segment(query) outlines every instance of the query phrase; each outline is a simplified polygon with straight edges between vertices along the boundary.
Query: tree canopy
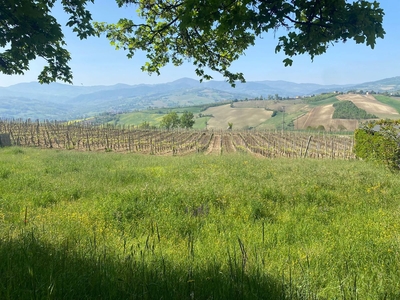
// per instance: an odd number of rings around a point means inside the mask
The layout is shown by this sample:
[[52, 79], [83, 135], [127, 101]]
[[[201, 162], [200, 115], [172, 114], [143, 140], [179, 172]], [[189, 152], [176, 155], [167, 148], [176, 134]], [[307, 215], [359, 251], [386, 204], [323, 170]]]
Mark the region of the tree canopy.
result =
[[[86, 4], [95, 0], [61, 0], [66, 13], [71, 16], [67, 25], [72, 27], [81, 39], [95, 34], [104, 34], [117, 49], [125, 49], [130, 59], [138, 50], [146, 51], [148, 61], [142, 66], [142, 70], [151, 73], [159, 73], [161, 68], [169, 63], [179, 66], [185, 61], [191, 61], [196, 68], [196, 73], [202, 80], [212, 78], [208, 70], [219, 72], [232, 84], [237, 80], [244, 81], [244, 74], [229, 71], [232, 62], [236, 60], [265, 33], [281, 33], [281, 29], [285, 29], [284, 33], [278, 37], [275, 52], [283, 51], [286, 57], [283, 62], [286, 66], [292, 65], [292, 57], [301, 54], [309, 54], [311, 58], [324, 53], [332, 44], [352, 39], [357, 43], [362, 43], [374, 48], [377, 38], [383, 38], [385, 33], [382, 25], [384, 13], [376, 1], [357, 0], [351, 3], [345, 0], [318, 0], [314, 1], [302, 0], [115, 0], [119, 6], [132, 5], [132, 9], [136, 9], [142, 21], [138, 23], [124, 17], [114, 24], [99, 22], [91, 23], [91, 14], [86, 8]], [[51, 13], [55, 0], [22, 0], [17, 2], [13, 0], [3, 0], [0, 4], [0, 46], [4, 49], [0, 54], [0, 72], [7, 74], [21, 74], [29, 68], [29, 62], [37, 57], [43, 57], [48, 63], [39, 76], [39, 82], [48, 82], [56, 80], [71, 82], [72, 76], [68, 63], [70, 55], [64, 47], [65, 43], [61, 27]]]
[[160, 123], [160, 127], [165, 128], [168, 130], [171, 129], [179, 127], [180, 123], [180, 119], [177, 113], [175, 112], [171, 112], [163, 116], [163, 117]]
[[[61, 26], [51, 12], [55, 4], [56, 0], [2, 0], [0, 3], [0, 72], [8, 75], [17, 74], [22, 74], [29, 69], [29, 62], [39, 57], [43, 58], [47, 63], [38, 77], [39, 82], [44, 83], [48, 83], [57, 80], [61, 80], [67, 82], [72, 83], [72, 73], [68, 63], [71, 58], [69, 53], [65, 47], [64, 35]], [[69, 19], [66, 25], [73, 28], [79, 38], [83, 39], [96, 34], [92, 24], [92, 20], [90, 12], [85, 7], [88, 2], [92, 2], [95, 0], [62, 0], [61, 3], [65, 12], [69, 15]]]
[[192, 112], [185, 111], [181, 116], [180, 119], [180, 126], [187, 129], [192, 128], [195, 123], [194, 116]]

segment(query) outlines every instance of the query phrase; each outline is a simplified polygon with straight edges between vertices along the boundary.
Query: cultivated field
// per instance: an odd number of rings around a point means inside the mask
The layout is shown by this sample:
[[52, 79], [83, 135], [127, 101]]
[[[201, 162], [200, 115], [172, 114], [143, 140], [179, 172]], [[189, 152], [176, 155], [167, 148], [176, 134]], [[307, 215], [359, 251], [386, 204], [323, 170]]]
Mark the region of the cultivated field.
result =
[[347, 94], [337, 96], [338, 99], [342, 101], [346, 100], [351, 101], [358, 107], [365, 110], [369, 113], [374, 114], [381, 118], [400, 118], [400, 116], [396, 109], [390, 106], [378, 101], [371, 95]]
[[[331, 103], [330, 105], [318, 106], [313, 108], [307, 113], [294, 121], [295, 127], [297, 129], [305, 129], [309, 127], [313, 127], [315, 128], [321, 125], [324, 126], [325, 130], [331, 130], [335, 131], [340, 130], [340, 127], [349, 131], [353, 131], [359, 127], [359, 120], [349, 119], [332, 119], [334, 108]], [[335, 96], [340, 101], [348, 100], [346, 101], [352, 101], [355, 105], [361, 109], [363, 109], [369, 113], [374, 114], [380, 118], [399, 119], [400, 115], [395, 108], [378, 101], [371, 95], [347, 94]], [[302, 109], [308, 109], [306, 107]]]
[[399, 299], [400, 283], [400, 209], [400, 177], [382, 167], [355, 160], [262, 159], [240, 152], [219, 156], [206, 155], [162, 156], [136, 154], [87, 152], [14, 147], [0, 148], [0, 299], [266, 299]]
[[[282, 120], [282, 116], [271, 118], [272, 110], [281, 111], [284, 106], [285, 112], [286, 123], [292, 121], [295, 129], [306, 129], [309, 127], [316, 128], [322, 125], [328, 131], [339, 131], [343, 130], [354, 131], [359, 126], [359, 120], [349, 119], [332, 119], [334, 108], [330, 99], [313, 102], [308, 99], [297, 99], [295, 100], [257, 100], [237, 102], [233, 103], [233, 108], [228, 105], [206, 109], [205, 113], [215, 115], [208, 122], [209, 128], [222, 129], [226, 128], [228, 122], [232, 122], [237, 129], [253, 127], [258, 128], [278, 129]], [[400, 115], [394, 107], [388, 105], [378, 101], [372, 95], [344, 94], [332, 98], [340, 101], [347, 100], [351, 101], [358, 107], [365, 110], [369, 113], [374, 114], [381, 118], [398, 119]], [[397, 105], [396, 100], [388, 97], [390, 101]], [[330, 104], [322, 105], [324, 101], [330, 101]], [[271, 111], [265, 111], [266, 108]]]
[[[284, 100], [251, 100], [232, 102], [232, 106], [228, 104], [207, 108], [207, 105], [173, 108], [157, 108], [118, 115], [112, 115], [108, 114], [85, 120], [86, 123], [93, 122], [97, 124], [107, 124], [126, 126], [134, 126], [138, 127], [145, 122], [158, 128], [164, 115], [172, 111], [181, 114], [185, 111], [191, 111], [195, 116], [194, 129], [211, 129], [218, 130], [227, 128], [229, 122], [233, 123], [234, 129], [238, 130], [252, 128], [273, 130], [282, 128], [282, 112], [284, 108], [284, 127], [289, 130], [298, 129], [303, 130], [310, 126], [315, 128], [321, 125], [328, 131], [333, 131], [354, 130], [358, 125], [358, 120], [338, 119], [332, 119], [333, 109], [330, 105], [341, 100], [349, 100], [354, 102], [356, 106], [365, 110], [369, 113], [374, 114], [381, 118], [398, 119], [400, 115], [396, 110], [400, 110], [400, 103], [399, 99], [382, 95], [362, 95], [354, 94], [339, 95], [333, 94], [323, 94], [307, 98]], [[277, 112], [275, 117], [271, 117], [273, 111]]]
[[296, 129], [305, 129], [309, 127], [316, 128], [321, 125], [328, 131], [340, 131], [340, 128], [344, 128], [349, 131], [353, 131], [358, 128], [358, 121], [349, 119], [333, 119], [334, 108], [332, 104], [328, 105], [320, 106], [310, 109], [312, 110], [299, 118], [294, 123]]
[[271, 158], [282, 157], [298, 158], [298, 157], [354, 159], [353, 146], [354, 142], [352, 136], [327, 134], [316, 132], [312, 134], [299, 132], [268, 130], [260, 131], [212, 130], [139, 130], [134, 128], [114, 126], [109, 125], [101, 127], [79, 124], [65, 124], [53, 122], [28, 122], [0, 121], [0, 133], [8, 134], [13, 145], [20, 146], [86, 151], [99, 151], [149, 154], [154, 155], [185, 155], [193, 153], [218, 154], [219, 155], [238, 151]]
[[204, 111], [204, 115], [214, 115], [208, 122], [207, 129], [225, 129], [228, 127], [228, 123], [232, 122], [235, 129], [243, 129], [251, 127], [255, 127], [260, 124], [264, 122], [271, 117], [273, 111], [268, 111], [264, 109], [254, 108], [238, 108], [232, 107], [231, 108], [229, 104], [215, 107], [211, 107]]

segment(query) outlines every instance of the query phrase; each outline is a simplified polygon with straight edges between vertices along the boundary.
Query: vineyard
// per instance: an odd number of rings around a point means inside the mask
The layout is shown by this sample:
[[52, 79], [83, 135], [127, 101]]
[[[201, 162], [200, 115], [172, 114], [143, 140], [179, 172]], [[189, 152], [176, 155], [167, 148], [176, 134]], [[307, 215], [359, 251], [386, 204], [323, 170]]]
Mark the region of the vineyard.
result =
[[260, 156], [271, 158], [283, 157], [294, 158], [308, 157], [321, 159], [325, 158], [334, 159], [354, 159], [353, 147], [354, 143], [353, 136], [339, 135], [320, 132], [309, 133], [289, 131], [240, 131], [220, 130], [216, 131], [204, 130], [200, 131], [194, 130], [173, 130], [155, 129], [147, 130], [126, 126], [95, 126], [80, 123], [68, 124], [56, 122], [41, 122], [0, 120], [0, 134], [7, 135], [12, 145], [20, 146], [87, 151], [126, 152], [159, 155], [184, 155], [192, 153], [202, 153], [212, 155], [218, 155], [240, 151]]

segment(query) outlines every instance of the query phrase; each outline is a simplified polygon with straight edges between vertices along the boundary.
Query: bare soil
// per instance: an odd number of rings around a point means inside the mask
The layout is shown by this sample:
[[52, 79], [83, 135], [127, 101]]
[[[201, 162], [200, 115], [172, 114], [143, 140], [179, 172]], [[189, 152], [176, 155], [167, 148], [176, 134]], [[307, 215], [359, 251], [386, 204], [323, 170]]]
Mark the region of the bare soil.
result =
[[222, 137], [222, 151], [225, 153], [232, 153], [236, 152], [236, 149], [233, 143], [233, 138], [231, 134], [224, 134]]
[[219, 134], [214, 134], [212, 140], [211, 140], [208, 148], [205, 153], [207, 155], [219, 155], [221, 152], [221, 135]]

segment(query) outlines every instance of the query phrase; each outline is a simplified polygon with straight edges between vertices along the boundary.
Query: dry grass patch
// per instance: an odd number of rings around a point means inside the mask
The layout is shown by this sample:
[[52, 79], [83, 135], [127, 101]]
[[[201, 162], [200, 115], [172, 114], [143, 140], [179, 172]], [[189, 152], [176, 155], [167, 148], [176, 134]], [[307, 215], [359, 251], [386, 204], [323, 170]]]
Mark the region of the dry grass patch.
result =
[[296, 129], [305, 129], [309, 127], [315, 128], [321, 125], [327, 130], [339, 130], [343, 129], [350, 130], [355, 130], [358, 126], [358, 121], [349, 119], [332, 119], [333, 111], [334, 113], [334, 108], [332, 104], [329, 105], [321, 106], [313, 108], [310, 112], [299, 118], [295, 123]]
[[263, 108], [231, 108], [229, 104], [221, 106], [208, 108], [204, 113], [206, 116], [211, 114], [214, 116], [208, 122], [208, 128], [213, 129], [226, 129], [228, 126], [228, 122], [233, 123], [233, 129], [241, 129], [249, 127], [255, 127], [260, 124], [264, 122], [271, 117], [273, 111], [268, 111]]

